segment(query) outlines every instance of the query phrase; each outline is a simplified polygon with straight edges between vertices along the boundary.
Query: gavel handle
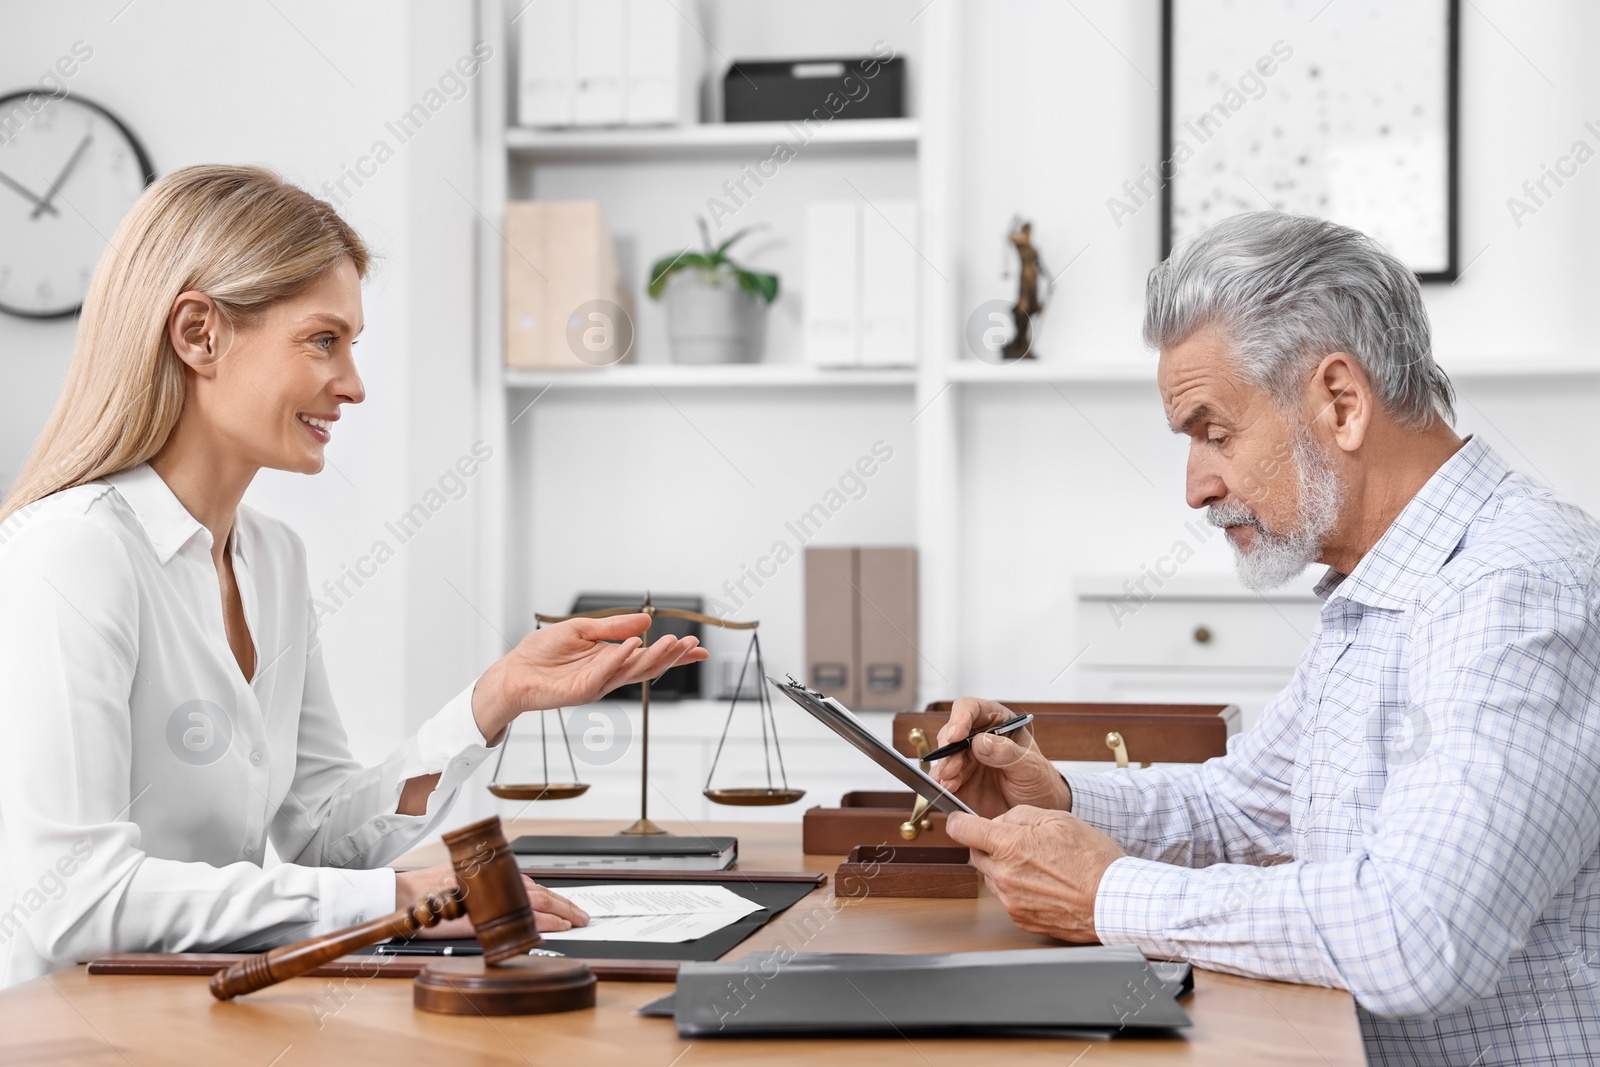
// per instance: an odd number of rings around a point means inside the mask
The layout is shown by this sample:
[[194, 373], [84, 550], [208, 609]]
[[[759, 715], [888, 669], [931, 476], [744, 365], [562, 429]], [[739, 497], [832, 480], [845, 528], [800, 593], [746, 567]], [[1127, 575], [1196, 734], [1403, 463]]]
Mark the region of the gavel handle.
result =
[[429, 896], [409, 907], [364, 923], [253, 956], [215, 974], [210, 983], [210, 991], [219, 1000], [227, 1000], [303, 974], [349, 953], [390, 938], [410, 938], [420, 930], [466, 914], [465, 901], [458, 887], [451, 887], [442, 894]]

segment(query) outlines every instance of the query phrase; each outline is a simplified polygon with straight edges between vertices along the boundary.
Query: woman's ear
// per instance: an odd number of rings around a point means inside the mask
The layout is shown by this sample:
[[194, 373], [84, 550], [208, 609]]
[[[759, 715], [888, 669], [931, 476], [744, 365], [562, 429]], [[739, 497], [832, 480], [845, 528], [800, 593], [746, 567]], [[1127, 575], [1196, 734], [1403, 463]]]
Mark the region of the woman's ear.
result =
[[192, 371], [203, 377], [212, 377], [223, 350], [223, 323], [220, 310], [207, 294], [197, 291], [186, 291], [175, 298], [168, 319], [168, 335], [175, 353]]

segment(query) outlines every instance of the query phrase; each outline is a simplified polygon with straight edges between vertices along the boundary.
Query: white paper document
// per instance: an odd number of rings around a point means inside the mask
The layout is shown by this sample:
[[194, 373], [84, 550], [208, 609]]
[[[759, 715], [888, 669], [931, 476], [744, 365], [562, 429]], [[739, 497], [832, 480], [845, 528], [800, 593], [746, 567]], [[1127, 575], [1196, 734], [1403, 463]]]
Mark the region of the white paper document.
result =
[[630, 941], [672, 943], [698, 939], [761, 909], [760, 905], [718, 885], [689, 885], [681, 884], [641, 884], [575, 887], [561, 893], [591, 916], [589, 926], [540, 935], [546, 940]]

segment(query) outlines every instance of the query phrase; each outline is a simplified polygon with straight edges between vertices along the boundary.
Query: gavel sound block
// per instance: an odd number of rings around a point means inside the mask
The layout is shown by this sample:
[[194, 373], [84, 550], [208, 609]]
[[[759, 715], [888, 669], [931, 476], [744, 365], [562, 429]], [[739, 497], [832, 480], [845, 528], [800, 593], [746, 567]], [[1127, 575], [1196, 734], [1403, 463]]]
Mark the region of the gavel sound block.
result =
[[574, 960], [526, 954], [542, 943], [521, 877], [497, 815], [444, 835], [456, 876], [457, 886], [381, 918], [254, 956], [214, 976], [209, 987], [218, 1000], [227, 1000], [303, 974], [351, 952], [389, 938], [410, 939], [422, 929], [465, 914], [472, 922], [484, 954], [477, 958], [442, 958], [429, 964], [414, 981], [414, 1005], [425, 1010], [452, 1014], [513, 1015], [552, 1013], [594, 1007], [596, 979], [587, 966]]

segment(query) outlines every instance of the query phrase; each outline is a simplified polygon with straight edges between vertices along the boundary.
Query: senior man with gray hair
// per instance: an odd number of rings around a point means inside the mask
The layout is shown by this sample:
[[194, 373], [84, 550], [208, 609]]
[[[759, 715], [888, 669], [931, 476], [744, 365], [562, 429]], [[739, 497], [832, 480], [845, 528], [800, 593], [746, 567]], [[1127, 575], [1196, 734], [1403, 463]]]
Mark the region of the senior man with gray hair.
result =
[[[1223, 756], [1199, 765], [1061, 776], [1026, 735], [985, 736], [934, 772], [981, 814], [948, 820], [1019, 927], [1071, 941], [1118, 943], [1235, 974], [1347, 988], [1355, 997], [1370, 1061], [1382, 1064], [1594, 1064], [1600, 1060], [1600, 525], [1506, 463], [1484, 441], [1453, 432], [1452, 386], [1434, 361], [1418, 282], [1401, 263], [1357, 231], [1313, 218], [1255, 212], [1222, 221], [1181, 247], [1149, 276], [1145, 339], [1160, 350], [1158, 382], [1170, 428], [1188, 438], [1187, 502], [1226, 530], [1246, 585], [1261, 590], [1288, 580], [1314, 561], [1326, 564], [1320, 620], [1290, 684]], [[956, 703], [941, 745], [1010, 716], [996, 702], [966, 698]]]

